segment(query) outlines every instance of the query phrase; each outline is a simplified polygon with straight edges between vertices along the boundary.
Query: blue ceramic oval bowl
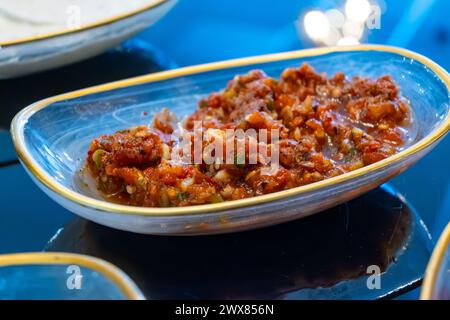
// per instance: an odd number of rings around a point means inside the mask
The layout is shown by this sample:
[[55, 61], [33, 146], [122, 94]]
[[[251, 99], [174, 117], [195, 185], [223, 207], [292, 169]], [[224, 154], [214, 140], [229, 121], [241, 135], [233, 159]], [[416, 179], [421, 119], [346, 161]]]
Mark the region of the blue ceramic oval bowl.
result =
[[[450, 126], [449, 105], [450, 78], [447, 72], [428, 59], [415, 53], [398, 48], [373, 45], [363, 45], [354, 47], [322, 48], [233, 60], [172, 70], [90, 88], [50, 98], [36, 103], [22, 110], [13, 121], [11, 130], [17, 152], [23, 164], [33, 179], [47, 194], [64, 207], [88, 219], [114, 228], [148, 234], [201, 234], [227, 232], [255, 228], [300, 218], [349, 200], [383, 183], [405, 170], [432, 149], [447, 132]], [[414, 138], [403, 151], [379, 162], [334, 178], [280, 192], [247, 199], [198, 206], [171, 208], [147, 208], [119, 205], [106, 201], [96, 192], [80, 183], [77, 174], [83, 165], [90, 141], [97, 136], [140, 124], [149, 124], [152, 114], [167, 106], [180, 116], [195, 110], [198, 100], [211, 92], [223, 88], [234, 75], [243, 73], [259, 67], [276, 78], [287, 67], [297, 66], [303, 62], [308, 62], [318, 71], [330, 74], [343, 70], [348, 76], [358, 75], [375, 78], [389, 73], [399, 85], [403, 95], [411, 99], [414, 115]]]
[[0, 299], [5, 300], [65, 300], [70, 299], [95, 300], [144, 299], [143, 294], [129, 277], [122, 271], [110, 263], [100, 259], [84, 255], [65, 253], [36, 252], [32, 253], [8, 254], [0, 255]]
[[426, 270], [425, 277], [422, 285], [421, 294], [421, 300], [450, 300], [450, 222], [443, 232], [436, 245]]

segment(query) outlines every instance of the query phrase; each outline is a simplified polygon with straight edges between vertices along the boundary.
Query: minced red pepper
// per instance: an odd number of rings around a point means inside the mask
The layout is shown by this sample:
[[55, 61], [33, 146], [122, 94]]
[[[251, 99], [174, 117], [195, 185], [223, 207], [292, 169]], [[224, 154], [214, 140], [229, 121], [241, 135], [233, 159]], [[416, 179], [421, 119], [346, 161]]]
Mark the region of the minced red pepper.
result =
[[257, 196], [311, 183], [351, 171], [384, 159], [398, 152], [405, 142], [408, 127], [411, 121], [410, 105], [399, 94], [398, 87], [389, 76], [373, 79], [357, 77], [348, 80], [341, 72], [330, 78], [316, 72], [307, 63], [299, 67], [286, 69], [282, 74], [279, 81], [269, 77], [262, 71], [255, 70], [232, 79], [224, 90], [210, 95], [199, 102], [198, 109], [182, 123], [183, 130], [193, 133], [195, 121], [202, 121], [201, 130], [214, 129], [215, 134], [220, 136], [226, 129], [263, 129], [279, 131], [279, 168], [271, 174], [263, 174], [264, 163], [244, 164], [246, 155], [234, 155], [233, 163], [217, 163], [177, 164], [170, 161], [174, 143], [169, 136], [174, 132], [173, 115], [166, 109], [156, 116], [151, 126], [140, 126], [100, 137], [92, 142], [87, 157], [87, 168], [96, 179], [98, 188], [112, 199], [130, 205], [158, 207], [181, 206], [219, 202]]

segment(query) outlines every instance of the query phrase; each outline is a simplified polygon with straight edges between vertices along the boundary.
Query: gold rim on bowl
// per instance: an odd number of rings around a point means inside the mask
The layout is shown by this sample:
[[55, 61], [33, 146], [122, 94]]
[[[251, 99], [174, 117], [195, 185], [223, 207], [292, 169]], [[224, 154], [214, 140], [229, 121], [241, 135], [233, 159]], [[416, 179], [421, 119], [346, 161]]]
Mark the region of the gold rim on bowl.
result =
[[143, 300], [144, 298], [141, 292], [130, 278], [121, 270], [112, 264], [104, 260], [89, 256], [80, 254], [52, 252], [33, 252], [29, 253], [21, 253], [0, 255], [0, 267], [31, 265], [60, 265], [73, 264], [93, 270], [105, 276], [119, 288], [127, 299], [132, 300]]
[[25, 108], [14, 117], [11, 127], [12, 138], [19, 158], [27, 169], [47, 188], [82, 206], [104, 211], [122, 214], [131, 214], [151, 216], [167, 216], [209, 213], [270, 202], [312, 191], [361, 176], [384, 167], [406, 156], [411, 155], [424, 149], [443, 137], [450, 130], [450, 113], [447, 113], [445, 120], [441, 126], [418, 142], [398, 153], [378, 162], [344, 174], [317, 182], [274, 193], [248, 198], [213, 204], [208, 204], [182, 207], [160, 208], [130, 206], [117, 204], [89, 197], [76, 192], [62, 185], [53, 179], [33, 158], [25, 146], [25, 142], [23, 128], [30, 116], [34, 113], [57, 101], [71, 99], [90, 94], [146, 83], [215, 70], [248, 65], [323, 55], [338, 52], [365, 51], [376, 51], [393, 53], [416, 60], [430, 69], [440, 77], [450, 93], [450, 75], [440, 66], [426, 57], [408, 50], [390, 46], [374, 45], [356, 45], [358, 46], [335, 47], [326, 47], [302, 50], [243, 58], [192, 66], [160, 72], [105, 84], [75, 91], [59, 95], [39, 101]]
[[424, 280], [422, 284], [420, 299], [423, 300], [427, 300], [434, 299], [434, 294], [433, 292], [436, 286], [436, 283], [439, 270], [445, 256], [445, 252], [450, 245], [450, 222], [444, 230], [436, 245], [434, 249], [426, 270]]
[[80, 32], [116, 22], [123, 19], [133, 16], [154, 8], [170, 0], [155, 0], [155, 2], [150, 3], [140, 8], [107, 18], [83, 25], [78, 28], [68, 29], [64, 29], [60, 31], [55, 31], [47, 33], [34, 36], [26, 37], [0, 42], [0, 47], [5, 47], [14, 45], [18, 44], [22, 44], [45, 39], [52, 38], [63, 35]]

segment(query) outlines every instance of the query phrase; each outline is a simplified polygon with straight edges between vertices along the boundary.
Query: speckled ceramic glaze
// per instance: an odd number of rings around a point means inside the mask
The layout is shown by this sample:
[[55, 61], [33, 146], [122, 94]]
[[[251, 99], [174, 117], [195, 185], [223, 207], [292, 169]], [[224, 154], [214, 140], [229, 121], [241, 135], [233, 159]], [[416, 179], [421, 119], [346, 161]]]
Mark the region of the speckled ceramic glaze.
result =
[[64, 31], [46, 36], [39, 36], [21, 41], [9, 43], [0, 43], [0, 79], [8, 79], [54, 68], [79, 61], [99, 54], [117, 45], [121, 42], [153, 24], [160, 18], [175, 4], [177, 0], [159, 0], [150, 3], [150, 7], [131, 13], [124, 13], [123, 17], [117, 17], [75, 30]]
[[[399, 48], [365, 45], [367, 46], [314, 49], [227, 61], [173, 70], [100, 86], [47, 99], [30, 106], [19, 113], [13, 121], [12, 132], [17, 152], [22, 162], [33, 179], [47, 194], [64, 207], [90, 220], [119, 229], [148, 234], [203, 234], [229, 232], [266, 226], [304, 217], [351, 199], [383, 183], [405, 170], [432, 149], [446, 133], [450, 127], [449, 106], [449, 76], [442, 68], [420, 55]], [[152, 114], [167, 106], [180, 116], [191, 113], [196, 107], [198, 100], [211, 92], [223, 88], [234, 75], [243, 73], [259, 67], [275, 78], [287, 67], [297, 66], [303, 62], [309, 62], [317, 71], [332, 74], [341, 70], [349, 76], [358, 75], [372, 77], [390, 74], [399, 85], [403, 95], [411, 99], [414, 115], [413, 138], [403, 151], [389, 158], [363, 168], [330, 179], [280, 192], [247, 199], [198, 206], [169, 208], [147, 208], [119, 205], [106, 201], [96, 192], [80, 183], [79, 170], [83, 166], [87, 149], [92, 139], [100, 135], [139, 124], [148, 124], [152, 119]]]

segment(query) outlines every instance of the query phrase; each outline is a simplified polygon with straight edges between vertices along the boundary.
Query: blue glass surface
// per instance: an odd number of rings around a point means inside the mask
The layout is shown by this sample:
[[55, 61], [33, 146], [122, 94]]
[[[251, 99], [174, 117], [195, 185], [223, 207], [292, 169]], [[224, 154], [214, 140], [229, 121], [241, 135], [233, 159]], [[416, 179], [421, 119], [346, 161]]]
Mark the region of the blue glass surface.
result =
[[[183, 66], [238, 57], [298, 49], [314, 46], [311, 41], [297, 32], [295, 21], [310, 9], [327, 9], [343, 5], [344, 1], [320, 0], [293, 1], [283, 0], [237, 1], [180, 0], [176, 7], [156, 25], [137, 36], [125, 48], [122, 62], [106, 60], [110, 71], [123, 70], [113, 76], [104, 76], [91, 69], [71, 84], [69, 80], [58, 86], [64, 77], [55, 78], [52, 72], [11, 81], [0, 81], [0, 95], [2, 103], [0, 110], [0, 128], [7, 130], [12, 116], [21, 108], [34, 101], [54, 94], [94, 84], [173, 67], [177, 64]], [[47, 241], [56, 231], [73, 218], [73, 215], [50, 200], [28, 178], [20, 165], [6, 166], [15, 161], [8, 134], [0, 130], [0, 179], [5, 182], [0, 185], [0, 195], [2, 203], [0, 210], [0, 253], [41, 250]], [[370, 31], [365, 42], [384, 43], [403, 46], [428, 56], [446, 68], [450, 69], [450, 21], [448, 17], [450, 2], [443, 0], [419, 0], [409, 1], [385, 0], [380, 2], [384, 9], [380, 29]], [[392, 182], [415, 207], [434, 242], [450, 218], [450, 192], [448, 159], [450, 155], [450, 137], [447, 137], [433, 152]], [[71, 74], [78, 73], [78, 67], [74, 67]], [[142, 61], [132, 65], [130, 61]]]
[[0, 187], [1, 194], [0, 221], [0, 232], [1, 236], [0, 247], [0, 254], [6, 253], [42, 251], [46, 243], [56, 232], [60, 228], [71, 219], [74, 215], [58, 205], [43, 193], [31, 180], [20, 164], [16, 164], [0, 168], [0, 179], [7, 182], [8, 185], [4, 184]]

